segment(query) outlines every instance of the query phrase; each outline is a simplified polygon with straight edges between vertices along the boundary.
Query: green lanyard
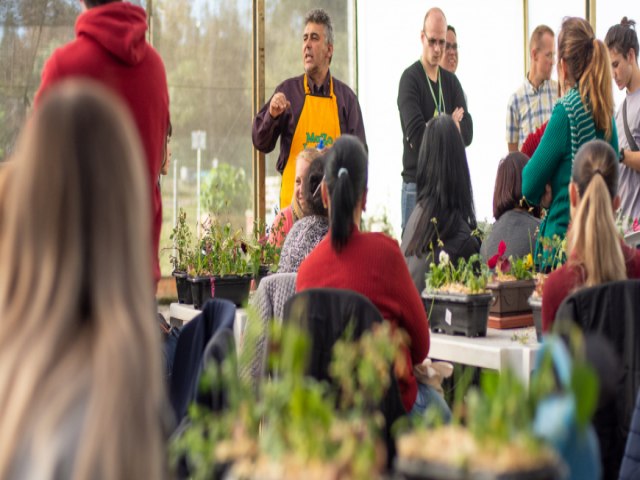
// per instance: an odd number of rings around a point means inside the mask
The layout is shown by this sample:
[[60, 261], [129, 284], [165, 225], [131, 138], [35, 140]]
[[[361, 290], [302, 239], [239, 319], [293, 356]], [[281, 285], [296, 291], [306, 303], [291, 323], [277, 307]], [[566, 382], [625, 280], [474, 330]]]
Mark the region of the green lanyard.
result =
[[434, 112], [434, 117], [442, 114], [446, 114], [446, 110], [444, 102], [442, 89], [441, 86], [441, 74], [440, 67], [438, 67], [438, 87], [439, 95], [437, 100], [429, 78], [425, 69], [425, 74], [430, 91], [435, 104], [436, 108]]

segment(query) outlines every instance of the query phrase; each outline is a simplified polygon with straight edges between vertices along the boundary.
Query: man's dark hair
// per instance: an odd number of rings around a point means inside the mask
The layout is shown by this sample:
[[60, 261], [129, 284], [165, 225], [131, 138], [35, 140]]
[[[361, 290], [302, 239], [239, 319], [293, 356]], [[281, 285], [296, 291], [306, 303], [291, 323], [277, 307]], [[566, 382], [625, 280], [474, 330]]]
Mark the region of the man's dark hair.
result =
[[122, 1], [123, 0], [82, 0], [85, 5], [87, 9], [93, 8], [94, 7], [101, 6], [106, 4], [111, 3]]
[[319, 24], [325, 26], [326, 43], [333, 46], [334, 42], [333, 29], [331, 19], [329, 15], [325, 10], [321, 9], [313, 9], [306, 14], [304, 20], [304, 25], [311, 23]]
[[625, 15], [620, 23], [611, 27], [608, 31], [605, 38], [605, 44], [609, 50], [614, 50], [627, 58], [629, 50], [633, 49], [635, 53], [636, 61], [638, 60], [639, 48], [639, 43], [637, 34], [635, 28], [635, 21], [628, 19]]
[[452, 25], [447, 25], [447, 31], [452, 31], [457, 37], [457, 33], [455, 29]]

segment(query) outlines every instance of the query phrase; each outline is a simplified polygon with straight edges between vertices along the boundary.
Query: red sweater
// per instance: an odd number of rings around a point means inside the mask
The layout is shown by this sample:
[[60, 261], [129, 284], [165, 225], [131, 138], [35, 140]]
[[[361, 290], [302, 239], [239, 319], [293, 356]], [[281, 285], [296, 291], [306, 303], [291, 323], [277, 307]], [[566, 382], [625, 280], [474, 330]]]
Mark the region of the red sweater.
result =
[[302, 263], [298, 271], [296, 286], [297, 291], [313, 288], [327, 287], [353, 290], [369, 298], [385, 319], [406, 331], [412, 344], [405, 350], [408, 370], [398, 381], [404, 407], [409, 412], [414, 405], [417, 393], [417, 383], [413, 371], [413, 365], [421, 363], [428, 356], [430, 336], [426, 312], [420, 297], [414, 285], [397, 242], [381, 233], [362, 233], [355, 229], [345, 248], [339, 254], [332, 248], [330, 233], [324, 238]]
[[[542, 327], [544, 332], [549, 331], [553, 324], [558, 309], [563, 300], [577, 289], [585, 283], [584, 272], [582, 268], [569, 262], [551, 273], [544, 282], [542, 302]], [[640, 278], [640, 251], [623, 243], [622, 250], [626, 265], [628, 279], [635, 279]]]
[[151, 250], [153, 257], [154, 274], [156, 281], [160, 278], [158, 251], [162, 221], [162, 205], [158, 179], [162, 162], [169, 119], [169, 98], [164, 64], [156, 51], [146, 42], [145, 35], [147, 29], [146, 14], [143, 9], [130, 3], [119, 1], [91, 8], [79, 16], [75, 25], [76, 39], [55, 51], [44, 66], [40, 88], [36, 96], [36, 104], [50, 86], [64, 79], [72, 77], [82, 77], [94, 79], [107, 86], [120, 95], [128, 106], [136, 123], [146, 157], [146, 168], [152, 208], [151, 216], [152, 222]]

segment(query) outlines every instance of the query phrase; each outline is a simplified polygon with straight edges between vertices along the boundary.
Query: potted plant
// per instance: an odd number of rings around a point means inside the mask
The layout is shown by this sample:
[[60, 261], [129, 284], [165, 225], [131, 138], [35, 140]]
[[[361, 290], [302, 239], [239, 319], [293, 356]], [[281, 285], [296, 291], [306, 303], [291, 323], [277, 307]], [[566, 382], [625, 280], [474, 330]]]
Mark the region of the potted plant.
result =
[[528, 389], [512, 371], [483, 371], [479, 387], [468, 388], [472, 375], [464, 375], [455, 393], [453, 419], [451, 425], [442, 425], [429, 410], [423, 418], [405, 426], [397, 441], [398, 453], [396, 468], [399, 478], [416, 480], [429, 479], [514, 479], [541, 480], [566, 478], [567, 468], [559, 454], [569, 462], [572, 468], [582, 468], [576, 465], [594, 454], [593, 432], [590, 421], [597, 405], [598, 385], [596, 375], [586, 361], [580, 334], [574, 330], [569, 336], [573, 355], [558, 336], [540, 352]]
[[548, 270], [544, 272], [540, 272], [535, 275], [535, 287], [531, 295], [528, 300], [528, 303], [532, 309], [533, 319], [536, 330], [537, 342], [541, 342], [543, 337], [542, 330], [542, 315], [541, 311], [542, 305], [542, 298], [544, 283], [549, 272], [558, 268], [563, 264], [566, 257], [566, 251], [567, 245], [566, 238], [562, 240], [559, 236], [556, 235], [550, 240], [546, 238], [542, 240], [543, 249], [554, 252]]
[[[246, 242], [247, 248], [249, 252], [250, 261], [250, 267], [257, 288], [262, 278], [269, 274], [277, 271], [281, 251], [281, 247], [275, 245], [268, 241], [268, 236], [265, 232], [264, 224], [260, 225], [256, 224], [254, 228], [254, 237], [252, 241]], [[278, 229], [282, 227], [284, 220], [283, 218], [279, 225], [272, 227]]]
[[489, 275], [488, 269], [477, 254], [472, 256], [467, 260], [460, 258], [456, 266], [451, 262], [448, 255], [445, 251], [440, 251], [439, 264], [431, 263], [429, 272], [426, 278], [426, 288], [422, 296], [427, 311], [431, 329], [449, 334], [462, 334], [466, 336], [485, 336], [490, 305], [493, 297], [486, 288]]
[[[379, 477], [384, 467], [384, 447], [379, 433], [383, 416], [371, 406], [377, 405], [389, 384], [391, 365], [400, 352], [401, 335], [399, 331], [392, 332], [388, 323], [365, 333], [357, 342], [342, 340], [335, 344], [330, 374], [337, 389], [330, 389], [328, 384], [305, 376], [306, 356], [309, 345], [307, 337], [295, 329], [272, 325], [273, 330], [270, 336], [274, 343], [270, 359], [272, 370], [278, 373], [261, 386], [260, 395], [256, 396], [252, 386], [226, 364], [216, 379], [210, 379], [207, 386], [216, 385], [227, 393], [228, 409], [214, 414], [195, 407], [190, 408], [191, 424], [182, 436], [174, 440], [170, 450], [174, 460], [185, 455], [192, 478], [214, 478], [225, 468], [229, 479], [296, 479], [305, 477], [330, 480], [335, 478], [370, 479]], [[224, 364], [248, 362], [243, 350], [240, 360], [230, 359]], [[249, 329], [257, 325], [261, 322], [249, 322]]]
[[175, 279], [179, 303], [189, 304], [193, 303], [191, 288], [187, 280], [189, 264], [192, 260], [193, 252], [193, 236], [186, 219], [186, 212], [182, 209], [180, 209], [177, 222], [172, 231], [170, 238], [173, 242], [174, 254], [170, 259], [173, 266], [173, 270], [172, 275]]
[[487, 261], [488, 267], [494, 271], [493, 277], [487, 286], [495, 296], [489, 312], [495, 319], [493, 326], [497, 328], [508, 328], [528, 326], [532, 325], [531, 315], [522, 315], [530, 313], [531, 309], [528, 304], [528, 299], [534, 288], [534, 273], [533, 258], [531, 254], [518, 258], [511, 256], [507, 259], [504, 255], [506, 251], [506, 243], [501, 240], [496, 254]]

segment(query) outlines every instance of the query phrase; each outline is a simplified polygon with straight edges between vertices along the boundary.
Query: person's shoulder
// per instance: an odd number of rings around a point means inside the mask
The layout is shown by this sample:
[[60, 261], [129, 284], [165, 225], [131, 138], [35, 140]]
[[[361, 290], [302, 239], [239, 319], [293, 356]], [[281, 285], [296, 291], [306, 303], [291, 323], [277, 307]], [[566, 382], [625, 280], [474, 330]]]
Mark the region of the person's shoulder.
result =
[[300, 76], [291, 77], [284, 80], [277, 86], [276, 90], [280, 90], [284, 88], [289, 89], [295, 87], [303, 88], [303, 83], [304, 75], [298, 75]]
[[406, 68], [403, 72], [401, 76], [401, 80], [409, 78], [418, 77], [421, 73], [424, 74], [420, 60], [417, 60]]

